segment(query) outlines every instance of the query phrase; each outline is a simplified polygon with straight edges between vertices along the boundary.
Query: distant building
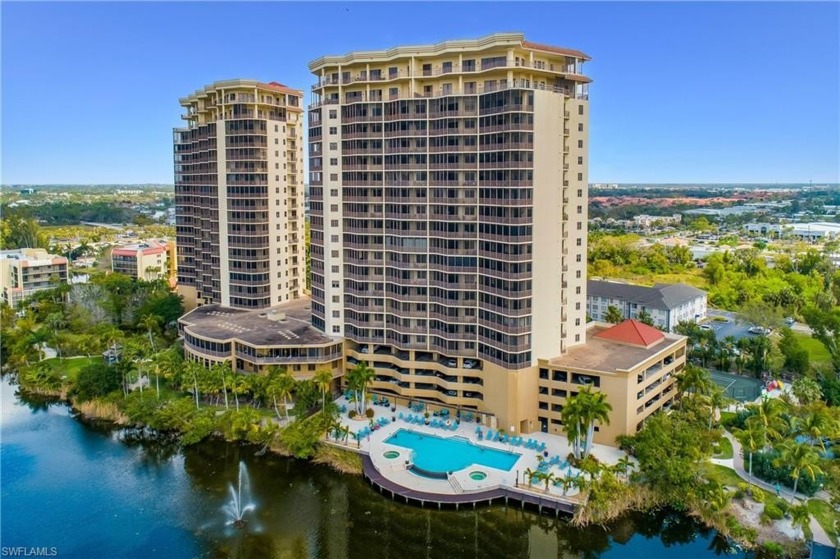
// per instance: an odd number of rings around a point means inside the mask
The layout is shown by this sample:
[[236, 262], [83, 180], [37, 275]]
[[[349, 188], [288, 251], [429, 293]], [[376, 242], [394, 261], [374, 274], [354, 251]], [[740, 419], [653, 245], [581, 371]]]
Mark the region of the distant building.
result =
[[657, 223], [661, 223], [663, 225], [673, 225], [681, 223], [681, 214], [675, 214], [671, 216], [655, 216], [643, 214], [633, 217], [633, 224], [637, 227], [648, 229]]
[[805, 241], [814, 242], [840, 238], [840, 223], [822, 222], [810, 222], [808, 223], [772, 224], [766, 223], [753, 223], [745, 225], [744, 228], [748, 233], [758, 234], [764, 236], [768, 236], [773, 233], [778, 237], [783, 235], [797, 237]]
[[111, 252], [111, 266], [113, 272], [148, 281], [170, 277], [174, 276], [175, 256], [175, 242], [162, 242], [153, 240], [115, 247]]
[[707, 310], [707, 296], [705, 291], [683, 284], [657, 284], [651, 287], [612, 281], [588, 280], [587, 285], [587, 313], [594, 321], [605, 321], [608, 308], [614, 305], [621, 313], [624, 318], [637, 319], [642, 311], [646, 311], [652, 318], [657, 327], [670, 331], [681, 321], [695, 321], [705, 318]]
[[32, 188], [24, 188], [26, 189], [21, 189], [19, 190], [19, 194], [23, 196], [32, 195], [34, 194], [38, 191]]
[[59, 283], [68, 283], [68, 260], [63, 257], [50, 254], [44, 249], [27, 249], [0, 251], [0, 284], [3, 300], [13, 307], [29, 296], [38, 291], [55, 287]]

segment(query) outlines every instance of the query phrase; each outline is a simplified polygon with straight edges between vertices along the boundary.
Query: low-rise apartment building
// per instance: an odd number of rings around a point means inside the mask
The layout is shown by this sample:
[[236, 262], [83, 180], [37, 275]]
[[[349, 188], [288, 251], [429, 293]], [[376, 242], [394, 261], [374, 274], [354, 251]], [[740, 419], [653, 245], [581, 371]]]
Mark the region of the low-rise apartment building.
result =
[[171, 241], [163, 241], [151, 240], [114, 247], [111, 252], [111, 267], [113, 272], [148, 281], [171, 277], [175, 275], [175, 243]]
[[617, 308], [625, 319], [637, 319], [643, 311], [648, 313], [652, 318], [655, 326], [670, 332], [682, 321], [698, 321], [706, 317], [707, 309], [707, 295], [705, 291], [683, 284], [656, 284], [652, 287], [643, 286], [615, 281], [597, 280], [587, 280], [587, 313], [593, 321], [606, 321], [606, 315], [610, 306]]
[[68, 283], [68, 260], [63, 257], [50, 254], [44, 249], [25, 249], [16, 250], [0, 251], [0, 284], [3, 300], [13, 307], [29, 296], [38, 291], [55, 287], [59, 283]]
[[662, 332], [635, 320], [627, 320], [619, 324], [589, 323], [586, 344], [572, 348], [564, 356], [539, 362], [538, 403], [540, 428], [544, 433], [563, 434], [562, 410], [567, 400], [586, 385], [606, 394], [607, 401], [612, 407], [609, 423], [595, 427], [595, 442], [615, 446], [618, 435], [633, 435], [640, 429], [646, 419], [658, 410], [668, 409], [677, 396], [675, 376], [686, 366], [686, 337]]

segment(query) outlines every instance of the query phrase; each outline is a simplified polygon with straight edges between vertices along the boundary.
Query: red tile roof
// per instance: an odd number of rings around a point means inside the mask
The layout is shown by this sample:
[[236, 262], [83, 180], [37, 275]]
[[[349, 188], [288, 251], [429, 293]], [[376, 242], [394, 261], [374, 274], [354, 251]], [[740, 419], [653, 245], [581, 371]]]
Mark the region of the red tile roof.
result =
[[302, 91], [293, 89], [283, 84], [274, 81], [262, 84], [260, 84], [266, 87], [277, 91], [298, 96], [302, 96]]
[[646, 347], [650, 347], [655, 344], [664, 339], [664, 334], [655, 328], [633, 319], [629, 319], [607, 329], [594, 335], [594, 337], [625, 344]]

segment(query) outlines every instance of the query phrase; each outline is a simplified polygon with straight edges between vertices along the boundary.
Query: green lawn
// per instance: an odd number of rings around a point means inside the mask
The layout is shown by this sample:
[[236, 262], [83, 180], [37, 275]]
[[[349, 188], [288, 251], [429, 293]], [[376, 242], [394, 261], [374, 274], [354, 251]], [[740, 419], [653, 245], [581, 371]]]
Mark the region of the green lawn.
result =
[[832, 510], [831, 504], [819, 499], [812, 499], [808, 501], [808, 507], [812, 515], [829, 536], [834, 544], [837, 545], [838, 541], [834, 526], [834, 522], [838, 513]]
[[68, 379], [75, 380], [79, 370], [85, 366], [98, 360], [102, 360], [102, 356], [92, 356], [94, 357], [64, 358], [66, 359], [52, 358], [41, 361], [38, 365], [43, 365], [49, 367], [52, 372], [60, 376], [67, 375]]
[[801, 344], [808, 352], [811, 362], [817, 364], [826, 363], [830, 362], [831, 358], [829, 352], [821, 342], [805, 334], [795, 333], [794, 335], [798, 338]]
[[[707, 479], [732, 488], [737, 488], [739, 484], [747, 482], [743, 479], [732, 469], [724, 466], [713, 464], [707, 464], [702, 473]], [[769, 503], [777, 501], [784, 501], [773, 493], [765, 490], [757, 486], [753, 485], [752, 492], [761, 491], [764, 495], [764, 502]]]
[[722, 437], [719, 444], [719, 452], [712, 457], [719, 459], [729, 459], [733, 458], [733, 449], [731, 441], [727, 437]]

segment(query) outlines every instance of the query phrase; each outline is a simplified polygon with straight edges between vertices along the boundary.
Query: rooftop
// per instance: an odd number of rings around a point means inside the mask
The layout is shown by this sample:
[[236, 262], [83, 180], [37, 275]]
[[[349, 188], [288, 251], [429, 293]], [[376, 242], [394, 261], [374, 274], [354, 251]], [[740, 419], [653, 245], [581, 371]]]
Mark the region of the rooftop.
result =
[[588, 327], [586, 335], [586, 343], [581, 345], [570, 348], [566, 355], [549, 360], [550, 364], [565, 367], [600, 372], [623, 372], [631, 370], [646, 360], [658, 354], [672, 349], [684, 340], [684, 336], [659, 332], [661, 336], [660, 340], [651, 346], [631, 345], [599, 336], [600, 334], [617, 327], [603, 323], [595, 322]]
[[218, 340], [226, 340], [235, 339], [254, 346], [298, 347], [308, 345], [323, 345], [337, 342], [341, 339], [328, 336], [311, 325], [311, 304], [309, 298], [302, 298], [270, 309], [248, 310], [223, 307], [217, 304], [201, 306], [186, 314], [179, 320], [191, 334], [207, 339]]
[[618, 343], [649, 348], [661, 341], [664, 337], [663, 333], [659, 330], [637, 320], [630, 319], [622, 322], [621, 323], [595, 334], [596, 338], [612, 341]]
[[636, 303], [649, 308], [665, 310], [673, 309], [698, 298], [706, 296], [706, 292], [685, 284], [656, 284], [652, 287], [614, 281], [598, 280], [587, 280], [587, 295], [622, 299]]
[[154, 240], [149, 241], [142, 241], [137, 243], [115, 246], [112, 251], [112, 254], [119, 255], [134, 256], [137, 252], [141, 252], [145, 255], [149, 255], [166, 252], [167, 246], [166, 242], [161, 242]]
[[445, 41], [433, 44], [395, 47], [390, 49], [370, 51], [354, 51], [343, 55], [323, 56], [309, 63], [309, 69], [314, 72], [327, 65], [346, 64], [371, 60], [379, 60], [386, 61], [408, 56], [435, 56], [448, 52], [461, 52], [465, 50], [483, 50], [502, 46], [517, 47], [533, 50], [537, 50], [555, 55], [560, 55], [589, 60], [589, 56], [582, 52], [577, 50], [551, 46], [526, 41], [523, 33], [495, 33], [475, 39], [453, 40]]

